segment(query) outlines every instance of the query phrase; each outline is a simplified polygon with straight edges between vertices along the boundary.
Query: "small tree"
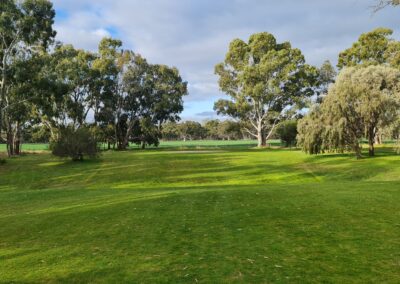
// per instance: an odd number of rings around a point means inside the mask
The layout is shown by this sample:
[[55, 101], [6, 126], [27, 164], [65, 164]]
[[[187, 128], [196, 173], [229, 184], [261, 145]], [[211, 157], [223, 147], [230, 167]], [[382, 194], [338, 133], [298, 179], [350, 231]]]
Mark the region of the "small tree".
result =
[[297, 120], [287, 120], [289, 121], [285, 121], [279, 125], [277, 129], [277, 133], [280, 139], [285, 145], [287, 147], [291, 147], [295, 145], [296, 144], [297, 128]]
[[178, 124], [175, 122], [168, 122], [164, 124], [163, 123], [161, 135], [162, 133], [162, 139], [167, 140], [178, 140], [180, 137], [180, 129], [179, 124]]
[[78, 129], [68, 126], [68, 127], [61, 129], [58, 136], [58, 140], [51, 142], [50, 147], [52, 151], [53, 155], [60, 157], [70, 157], [74, 161], [82, 161], [86, 155], [91, 158], [95, 158], [98, 156], [99, 150], [95, 136], [92, 132], [88, 127], [82, 127]]
[[206, 131], [207, 135], [207, 138], [210, 139], [214, 140], [221, 139], [221, 136], [219, 130], [221, 122], [218, 120], [209, 120], [204, 123], [204, 127]]
[[191, 140], [195, 140], [202, 139], [205, 137], [206, 131], [202, 126], [200, 123], [193, 121], [185, 121], [179, 125], [181, 136], [184, 141], [188, 140], [187, 139]]
[[150, 118], [143, 118], [140, 120], [136, 121], [133, 127], [132, 132], [132, 140], [135, 144], [140, 145], [142, 149], [146, 149], [146, 145], [153, 145], [157, 147], [159, 146], [159, 140], [161, 136], [161, 133], [158, 128], [152, 122]]
[[303, 151], [309, 154], [319, 154], [324, 152], [323, 143], [323, 135], [324, 127], [321, 121], [322, 115], [319, 105], [315, 105], [309, 112], [306, 116], [298, 121], [297, 130], [298, 134], [296, 139], [297, 141], [297, 146], [301, 146]]

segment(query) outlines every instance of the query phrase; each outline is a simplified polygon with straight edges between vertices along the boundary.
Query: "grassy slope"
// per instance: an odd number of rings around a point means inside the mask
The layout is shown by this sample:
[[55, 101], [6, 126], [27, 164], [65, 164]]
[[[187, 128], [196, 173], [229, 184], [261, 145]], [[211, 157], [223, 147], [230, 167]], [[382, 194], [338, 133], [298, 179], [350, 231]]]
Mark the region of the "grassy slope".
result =
[[105, 153], [100, 160], [75, 163], [56, 159], [47, 154], [32, 155], [10, 160], [0, 167], [0, 282], [127, 282], [231, 282], [334, 282], [338, 283], [359, 282], [399, 282], [400, 275], [400, 157], [382, 153], [379, 157], [357, 161], [345, 155], [310, 157], [297, 151], [281, 150], [257, 150], [235, 147], [214, 152], [178, 152], [171, 150], [158, 151]]

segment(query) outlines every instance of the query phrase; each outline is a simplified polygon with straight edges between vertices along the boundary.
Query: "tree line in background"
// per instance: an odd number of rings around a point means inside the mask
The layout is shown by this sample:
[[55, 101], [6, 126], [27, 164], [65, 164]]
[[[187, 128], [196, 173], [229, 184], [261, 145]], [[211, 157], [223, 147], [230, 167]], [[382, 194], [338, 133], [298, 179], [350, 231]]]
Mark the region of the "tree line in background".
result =
[[[70, 149], [74, 151], [72, 159], [82, 159], [83, 152], [92, 153], [96, 152], [96, 144], [89, 141], [101, 141], [116, 145], [117, 149], [126, 149], [131, 141], [145, 145], [158, 145], [163, 123], [178, 121], [183, 108], [183, 96], [187, 95], [187, 83], [183, 81], [177, 69], [162, 65], [149, 63], [142, 57], [132, 51], [123, 49], [121, 40], [106, 38], [101, 41], [97, 52], [91, 52], [53, 41], [56, 33], [53, 29], [55, 13], [51, 2], [44, 0], [27, 0], [21, 1], [5, 0], [0, 3], [0, 68], [1, 72], [0, 99], [0, 139], [6, 140], [8, 156], [19, 155], [23, 134], [32, 130], [31, 135], [39, 138], [49, 134], [55, 154], [71, 156]], [[80, 140], [84, 145], [78, 145]]]
[[[103, 142], [109, 148], [124, 150], [133, 142], [144, 148], [148, 145], [158, 145], [160, 139], [171, 140], [216, 139], [257, 139], [259, 147], [266, 146], [268, 139], [279, 138], [288, 146], [296, 144], [309, 154], [352, 151], [360, 158], [363, 139], [368, 142], [370, 156], [375, 155], [375, 144], [380, 143], [385, 139], [400, 139], [400, 42], [393, 39], [391, 30], [382, 28], [363, 34], [353, 46], [339, 54], [337, 69], [327, 61], [319, 68], [307, 64], [301, 51], [287, 42], [279, 43], [272, 34], [265, 32], [252, 35], [247, 42], [240, 39], [233, 39], [223, 62], [214, 67], [218, 76], [220, 88], [229, 98], [216, 101], [214, 109], [217, 113], [234, 119], [224, 121], [212, 120], [202, 124], [191, 121], [178, 123], [183, 107], [183, 97], [188, 94], [187, 84], [181, 77], [178, 70], [164, 65], [148, 63], [144, 58], [130, 50], [123, 49], [121, 41], [105, 37], [100, 43], [97, 52], [87, 51], [54, 41], [56, 33], [53, 28], [55, 13], [51, 2], [46, 0], [3, 0], [0, 4], [0, 140], [6, 141], [8, 156], [19, 155], [22, 141], [49, 142], [54, 154], [80, 160], [86, 155], [93, 156], [97, 154], [98, 142]], [[399, 5], [398, 1], [380, 1], [377, 7], [382, 8], [388, 5]]]

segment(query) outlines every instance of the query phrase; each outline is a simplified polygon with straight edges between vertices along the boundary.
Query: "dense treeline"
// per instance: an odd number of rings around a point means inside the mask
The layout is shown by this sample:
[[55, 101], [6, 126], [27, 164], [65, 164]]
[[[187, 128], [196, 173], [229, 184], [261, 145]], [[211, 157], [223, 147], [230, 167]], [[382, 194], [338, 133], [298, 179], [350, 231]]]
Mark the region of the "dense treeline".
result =
[[[158, 145], [162, 126], [166, 122], [174, 122], [179, 120], [179, 114], [183, 109], [183, 96], [188, 94], [187, 83], [183, 81], [177, 69], [162, 65], [149, 63], [142, 57], [132, 51], [123, 49], [121, 40], [106, 38], [101, 41], [97, 52], [76, 49], [71, 45], [67, 45], [53, 41], [56, 34], [53, 28], [55, 13], [51, 2], [44, 0], [27, 0], [21, 1], [5, 0], [0, 3], [0, 52], [1, 66], [0, 107], [0, 140], [6, 141], [8, 156], [19, 155], [22, 138], [27, 136], [38, 141], [49, 139], [55, 143], [65, 141], [65, 135], [79, 136], [79, 133], [88, 133], [96, 139], [115, 145], [119, 149], [126, 149], [130, 142]], [[91, 131], [80, 131], [86, 127]]]
[[[231, 42], [225, 58], [215, 69], [220, 88], [229, 97], [215, 102], [214, 108], [217, 113], [234, 118], [226, 121], [210, 120], [203, 124], [191, 121], [178, 123], [183, 109], [183, 97], [188, 94], [187, 85], [177, 69], [159, 64], [150, 64], [146, 59], [130, 50], [124, 49], [121, 40], [109, 38], [102, 39], [96, 51], [88, 51], [55, 41], [56, 32], [53, 28], [55, 13], [51, 2], [47, 0], [0, 1], [0, 142], [6, 142], [8, 156], [19, 155], [22, 141], [50, 142], [54, 154], [80, 160], [85, 154], [95, 156], [98, 142], [103, 142], [109, 148], [124, 150], [133, 142], [144, 148], [148, 145], [158, 146], [160, 139], [171, 140], [218, 139], [223, 140], [250, 138], [257, 139], [259, 148], [265, 146], [268, 139], [279, 138], [288, 146], [298, 145], [311, 154], [335, 151], [353, 151], [361, 158], [362, 141], [367, 140], [371, 157], [375, 154], [375, 145], [385, 139], [400, 139], [400, 42], [393, 39], [391, 30], [382, 28], [364, 34], [349, 48], [339, 54], [337, 70], [328, 60], [319, 68], [307, 64], [301, 51], [287, 42], [279, 43], [273, 35], [266, 32], [254, 34], [246, 41], [237, 38]], [[398, 5], [397, 1], [381, 1], [379, 7]]]
[[202, 124], [198, 122], [192, 121], [187, 121], [179, 123], [175, 123], [171, 122], [164, 125], [162, 132], [162, 136], [164, 140], [200, 140], [204, 139], [213, 140], [234, 140], [245, 139], [249, 137], [243, 131], [241, 124], [237, 122], [229, 120], [222, 121], [218, 120], [208, 120]]

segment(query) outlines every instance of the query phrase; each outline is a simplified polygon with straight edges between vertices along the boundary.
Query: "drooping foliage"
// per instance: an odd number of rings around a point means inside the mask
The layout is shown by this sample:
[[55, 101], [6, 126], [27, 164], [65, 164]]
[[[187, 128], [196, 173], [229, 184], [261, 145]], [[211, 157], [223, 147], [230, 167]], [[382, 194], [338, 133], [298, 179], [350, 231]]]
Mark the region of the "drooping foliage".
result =
[[312, 110], [299, 124], [298, 130], [299, 132], [298, 141], [305, 151], [311, 154], [317, 154], [326, 151], [341, 151], [352, 150], [356, 153], [357, 157], [361, 157], [361, 149], [360, 142], [362, 138], [366, 137], [369, 145], [369, 155], [372, 156], [376, 153], [374, 147], [376, 134], [379, 129], [393, 123], [399, 115], [400, 99], [400, 70], [391, 67], [371, 65], [367, 67], [350, 67], [343, 70], [339, 75], [336, 82], [330, 89], [320, 108]]

